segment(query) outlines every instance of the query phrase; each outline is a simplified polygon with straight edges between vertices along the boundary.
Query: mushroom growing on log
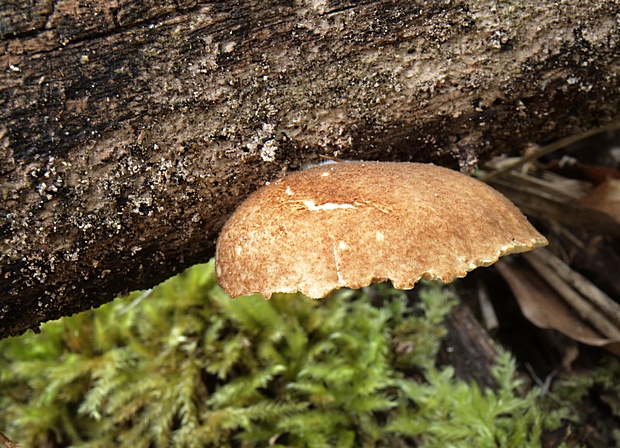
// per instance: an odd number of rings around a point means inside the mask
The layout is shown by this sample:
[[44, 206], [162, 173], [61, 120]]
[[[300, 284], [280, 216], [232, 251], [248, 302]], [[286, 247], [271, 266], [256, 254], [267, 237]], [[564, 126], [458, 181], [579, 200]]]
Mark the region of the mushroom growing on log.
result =
[[411, 289], [420, 278], [449, 282], [478, 267], [491, 265], [504, 255], [527, 251], [548, 244], [513, 204], [499, 193], [481, 182], [458, 172], [430, 164], [385, 162], [345, 162], [317, 166], [282, 178], [256, 191], [232, 215], [221, 232], [216, 248], [216, 273], [221, 286], [233, 297], [259, 293], [268, 298], [275, 292], [301, 292], [313, 298], [323, 298], [332, 290], [344, 287], [358, 288], [390, 279], [397, 289]]

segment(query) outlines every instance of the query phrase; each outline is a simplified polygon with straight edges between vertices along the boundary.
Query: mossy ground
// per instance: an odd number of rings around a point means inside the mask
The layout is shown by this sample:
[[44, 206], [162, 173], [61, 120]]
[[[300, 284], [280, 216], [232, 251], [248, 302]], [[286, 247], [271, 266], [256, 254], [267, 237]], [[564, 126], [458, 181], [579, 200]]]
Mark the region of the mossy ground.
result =
[[[445, 331], [441, 322], [456, 301], [452, 294], [437, 284], [421, 286], [417, 304], [385, 284], [361, 291], [340, 290], [324, 301], [314, 301], [298, 295], [275, 295], [269, 302], [254, 296], [232, 300], [216, 285], [212, 263], [195, 267], [149, 291], [135, 293], [94, 310], [43, 325], [40, 335], [28, 334], [0, 342], [0, 431], [25, 446], [232, 447], [395, 447], [418, 446], [441, 447], [539, 447], [541, 432], [558, 426], [567, 413], [541, 407], [537, 389], [524, 393], [522, 382], [516, 377], [514, 362], [507, 353], [501, 353], [494, 373], [501, 387], [495, 393], [455, 379], [452, 368], [435, 368], [435, 357]], [[380, 296], [381, 307], [372, 305]]]

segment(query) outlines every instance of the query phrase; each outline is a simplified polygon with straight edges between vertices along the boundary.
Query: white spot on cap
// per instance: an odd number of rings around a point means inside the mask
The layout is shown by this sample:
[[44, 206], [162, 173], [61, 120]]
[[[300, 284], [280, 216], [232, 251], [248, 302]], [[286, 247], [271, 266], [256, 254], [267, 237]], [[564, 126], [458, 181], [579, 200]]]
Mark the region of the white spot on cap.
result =
[[329, 176], [329, 172], [326, 171], [322, 173], [322, 176], [325, 177]]
[[316, 205], [314, 201], [310, 200], [304, 200], [303, 203], [309, 211], [329, 211], [337, 209], [353, 209], [357, 207], [351, 204], [346, 204], [325, 203], [320, 205]]
[[349, 247], [348, 246], [344, 241], [340, 241], [338, 245], [339, 249], [344, 250], [345, 250]]
[[285, 192], [288, 195], [293, 195], [293, 193], [290, 187], [291, 186], [287, 186]]
[[242, 251], [242, 247], [241, 246], [237, 246], [236, 249], [236, 253], [237, 255], [241, 255]]
[[385, 237], [385, 236], [381, 231], [377, 231], [376, 234], [376, 240], [380, 242], [384, 241]]

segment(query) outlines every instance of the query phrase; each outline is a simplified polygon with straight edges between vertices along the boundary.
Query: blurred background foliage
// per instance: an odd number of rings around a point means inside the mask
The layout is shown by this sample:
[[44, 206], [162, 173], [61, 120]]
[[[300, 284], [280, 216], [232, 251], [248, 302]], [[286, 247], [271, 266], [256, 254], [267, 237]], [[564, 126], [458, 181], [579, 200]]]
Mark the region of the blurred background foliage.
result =
[[42, 325], [41, 332], [0, 341], [0, 431], [25, 446], [236, 447], [395, 447], [418, 446], [441, 447], [540, 447], [541, 432], [555, 428], [569, 414], [565, 407], [544, 405], [537, 388], [528, 391], [516, 375], [513, 359], [501, 351], [494, 374], [500, 387], [493, 392], [456, 379], [451, 367], [436, 368], [435, 358], [445, 331], [441, 322], [457, 300], [443, 285], [420, 284], [415, 303], [404, 293], [382, 283], [359, 291], [341, 290], [318, 302], [299, 295], [279, 294], [266, 301], [256, 295], [232, 300], [216, 284], [212, 262], [194, 267], [151, 290], [134, 293], [93, 310]]

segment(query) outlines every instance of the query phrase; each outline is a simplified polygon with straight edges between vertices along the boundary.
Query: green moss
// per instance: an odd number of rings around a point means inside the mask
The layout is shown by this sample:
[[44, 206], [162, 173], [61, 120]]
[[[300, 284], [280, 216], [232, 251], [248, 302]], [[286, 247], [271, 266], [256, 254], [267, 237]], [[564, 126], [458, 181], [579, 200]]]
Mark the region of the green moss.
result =
[[565, 372], [547, 379], [545, 386], [540, 390], [539, 406], [544, 412], [548, 412], [570, 425], [574, 434], [573, 439], [587, 441], [589, 446], [620, 446], [620, 430], [615, 429], [620, 413], [618, 402], [620, 395], [620, 359], [610, 354], [600, 356], [597, 365], [580, 372]]
[[[425, 446], [536, 446], [545, 419], [536, 406], [533, 393], [522, 397], [516, 392], [520, 384], [514, 377], [514, 365], [507, 355], [501, 356], [496, 373], [501, 389], [493, 394], [455, 379], [450, 368], [439, 370], [433, 364], [444, 330], [440, 323], [456, 301], [448, 291], [437, 285], [422, 286], [419, 303], [412, 306], [405, 294], [382, 285], [360, 291], [342, 290], [319, 302], [297, 295], [275, 295], [269, 302], [255, 296], [231, 300], [215, 283], [212, 263], [192, 268], [151, 291], [134, 293], [92, 311], [44, 324], [40, 335], [31, 334], [0, 341], [0, 430], [28, 446], [180, 446], [370, 447]], [[409, 379], [409, 371], [424, 375], [425, 383]], [[381, 308], [371, 305], [380, 296]]]

